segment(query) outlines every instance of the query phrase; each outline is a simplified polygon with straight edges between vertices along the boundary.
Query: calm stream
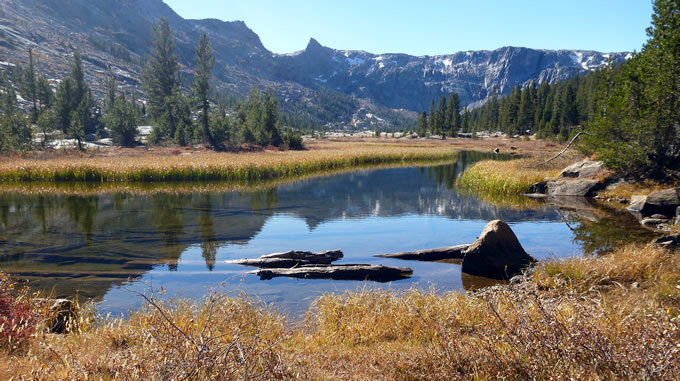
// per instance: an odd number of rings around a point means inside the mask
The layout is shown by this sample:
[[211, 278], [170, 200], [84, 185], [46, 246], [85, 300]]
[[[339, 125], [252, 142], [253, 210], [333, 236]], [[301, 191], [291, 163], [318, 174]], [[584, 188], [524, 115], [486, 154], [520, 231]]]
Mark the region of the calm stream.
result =
[[[53, 289], [58, 296], [80, 295], [96, 299], [102, 312], [122, 313], [141, 307], [142, 299], [130, 291], [146, 292], [165, 288], [170, 298], [201, 298], [214, 288], [237, 296], [241, 291], [292, 314], [303, 313], [316, 296], [364, 287], [398, 289], [416, 286], [441, 290], [462, 290], [478, 284], [480, 280], [462, 276], [459, 263], [427, 263], [374, 258], [378, 254], [434, 248], [474, 242], [490, 219], [503, 219], [509, 223], [527, 251], [538, 259], [600, 253], [620, 242], [648, 238], [649, 234], [625, 211], [596, 207], [584, 199], [526, 203], [522, 208], [459, 194], [455, 186], [456, 177], [471, 163], [484, 157], [477, 153], [461, 153], [457, 163], [437, 167], [364, 170], [303, 180], [258, 191], [165, 194], [105, 193], [94, 196], [30, 195], [0, 190], [0, 269], [30, 281], [34, 288]], [[367, 263], [411, 267], [415, 273], [409, 279], [388, 283], [286, 279], [262, 280], [246, 273], [254, 268], [224, 264], [225, 260], [258, 257], [266, 253], [294, 250], [317, 251], [342, 248], [346, 257], [338, 263]]]

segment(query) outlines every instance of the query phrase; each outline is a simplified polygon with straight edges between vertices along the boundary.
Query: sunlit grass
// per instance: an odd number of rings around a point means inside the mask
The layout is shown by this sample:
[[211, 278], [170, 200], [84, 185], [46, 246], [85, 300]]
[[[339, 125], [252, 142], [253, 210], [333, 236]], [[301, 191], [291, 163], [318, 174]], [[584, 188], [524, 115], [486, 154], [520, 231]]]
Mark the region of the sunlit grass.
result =
[[268, 179], [257, 181], [199, 181], [189, 182], [185, 181], [169, 182], [29, 182], [9, 182], [0, 185], [0, 194], [43, 195], [52, 195], [59, 194], [73, 196], [85, 196], [98, 195], [106, 193], [121, 193], [138, 195], [204, 193], [227, 192], [237, 191], [241, 192], [264, 190], [281, 185], [288, 184], [301, 180], [336, 175], [349, 172], [393, 168], [408, 166], [420, 166], [425, 167], [449, 164], [455, 159], [455, 155], [445, 160], [417, 160], [405, 162], [382, 163], [369, 165], [360, 165], [351, 167], [312, 173], [292, 177]]
[[519, 195], [525, 193], [534, 184], [542, 181], [547, 177], [553, 177], [558, 176], [565, 163], [557, 164], [553, 164], [549, 167], [541, 166], [537, 166], [537, 159], [521, 159], [509, 161], [484, 161], [476, 163], [462, 174], [460, 178], [460, 186], [463, 190], [474, 193], [492, 195]]
[[302, 320], [291, 319], [244, 296], [232, 297], [215, 292], [201, 301], [163, 301], [149, 296], [144, 308], [125, 319], [100, 318], [98, 325], [85, 325], [70, 335], [35, 334], [20, 352], [0, 349], [0, 378], [67, 379], [330, 379], [383, 380], [408, 379], [628, 379], [632, 378], [677, 379], [680, 375], [680, 363], [677, 359], [680, 336], [680, 256], [672, 252], [651, 246], [631, 245], [599, 258], [578, 258], [546, 262], [534, 269], [522, 282], [488, 288], [470, 294], [413, 289], [402, 291], [377, 290], [367, 287], [357, 291], [319, 297]]
[[175, 182], [188, 181], [192, 182], [209, 181], [250, 182], [275, 179], [282, 179], [349, 168], [380, 164], [410, 163], [420, 161], [441, 161], [455, 158], [455, 151], [445, 146], [422, 146], [361, 143], [363, 144], [329, 144], [313, 150], [276, 152], [271, 151], [240, 153], [190, 152], [174, 154], [167, 152], [154, 152], [112, 155], [74, 156], [60, 156], [48, 159], [15, 157], [3, 159], [0, 163], [0, 181], [5, 183], [28, 182]]

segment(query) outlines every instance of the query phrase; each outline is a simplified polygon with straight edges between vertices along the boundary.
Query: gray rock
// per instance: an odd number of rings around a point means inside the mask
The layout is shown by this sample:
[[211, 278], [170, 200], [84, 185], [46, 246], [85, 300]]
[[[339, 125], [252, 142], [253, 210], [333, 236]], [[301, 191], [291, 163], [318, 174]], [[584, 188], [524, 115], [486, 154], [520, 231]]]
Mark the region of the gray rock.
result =
[[522, 196], [533, 199], [546, 199], [549, 197], [545, 194], [541, 193], [526, 193], [522, 195]]
[[494, 220], [489, 223], [480, 236], [465, 252], [462, 265], [462, 271], [467, 274], [494, 279], [509, 279], [522, 273], [522, 271], [534, 264], [537, 261], [524, 250], [511, 228], [504, 222], [500, 220]]
[[651, 242], [655, 245], [670, 249], [676, 249], [680, 248], [680, 234], [671, 235], [665, 236], [656, 239]]
[[668, 219], [648, 218], [644, 218], [639, 222], [644, 226], [657, 226], [669, 223]]
[[545, 194], [547, 191], [547, 184], [544, 182], [538, 182], [529, 187], [526, 192], [528, 194]]
[[646, 196], [632, 196], [631, 204], [628, 208], [629, 211], [638, 212], [646, 215], [657, 214], [661, 214], [666, 216], [671, 215], [675, 212], [677, 215], [677, 209], [680, 205], [680, 188], [675, 188], [653, 193]]
[[666, 215], [658, 214], [654, 214], [649, 218], [656, 219], [669, 219]]
[[40, 298], [35, 300], [37, 302], [49, 307], [50, 315], [49, 319], [47, 320], [48, 332], [53, 333], [62, 334], [71, 332], [75, 328], [77, 323], [76, 318], [76, 307], [73, 301], [68, 299], [44, 299]]
[[611, 180], [614, 181], [610, 183], [605, 189], [608, 190], [613, 190], [618, 187], [624, 185], [630, 184], [629, 182], [624, 179], [621, 178], [617, 180]]
[[560, 175], [560, 177], [575, 178], [590, 178], [592, 177], [604, 169], [602, 162], [598, 161], [585, 160], [574, 164], [564, 169]]
[[584, 197], [592, 196], [596, 187], [601, 183], [596, 180], [577, 179], [573, 180], [558, 180], [547, 182], [548, 190], [548, 194], [551, 196], [586, 196]]

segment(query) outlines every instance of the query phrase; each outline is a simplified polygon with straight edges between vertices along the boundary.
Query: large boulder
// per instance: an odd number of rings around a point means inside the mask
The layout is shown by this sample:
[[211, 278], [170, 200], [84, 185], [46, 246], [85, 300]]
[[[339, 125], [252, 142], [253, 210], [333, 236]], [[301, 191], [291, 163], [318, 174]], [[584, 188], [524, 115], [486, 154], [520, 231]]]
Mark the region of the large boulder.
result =
[[631, 204], [628, 208], [629, 211], [636, 212], [646, 215], [657, 214], [661, 214], [665, 216], [671, 217], [677, 213], [677, 209], [680, 205], [680, 188], [676, 188], [657, 192], [644, 196], [632, 196]]
[[599, 161], [585, 160], [574, 164], [566, 168], [561, 172], [560, 177], [575, 178], [591, 178], [598, 173], [604, 169], [603, 163]]
[[511, 228], [504, 222], [500, 220], [494, 220], [489, 223], [480, 236], [465, 252], [462, 265], [462, 271], [468, 274], [481, 277], [496, 279], [509, 279], [518, 274], [536, 262], [534, 258], [525, 252]]
[[547, 182], [548, 190], [548, 194], [551, 196], [576, 196], [587, 197], [592, 196], [597, 187], [601, 183], [597, 180], [576, 179], [572, 180], [555, 180]]

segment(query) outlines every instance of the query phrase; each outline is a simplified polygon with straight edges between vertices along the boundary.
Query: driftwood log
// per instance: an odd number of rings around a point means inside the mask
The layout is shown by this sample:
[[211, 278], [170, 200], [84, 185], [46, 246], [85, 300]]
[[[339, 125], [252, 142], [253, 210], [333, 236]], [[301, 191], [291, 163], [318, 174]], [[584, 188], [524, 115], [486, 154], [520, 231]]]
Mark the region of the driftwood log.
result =
[[342, 258], [344, 253], [340, 250], [331, 250], [318, 253], [303, 251], [291, 251], [283, 253], [277, 253], [264, 255], [256, 259], [246, 259], [225, 261], [226, 263], [263, 268], [290, 268], [303, 265], [329, 264]]
[[465, 252], [470, 245], [459, 245], [450, 247], [417, 251], [411, 252], [406, 252], [390, 254], [376, 255], [376, 257], [422, 261], [435, 261], [451, 259], [463, 259]]
[[362, 281], [366, 280], [380, 282], [389, 282], [408, 278], [414, 272], [409, 268], [391, 267], [380, 265], [352, 264], [346, 264], [342, 265], [302, 265], [298, 267], [285, 269], [283, 268], [255, 270], [249, 273], [258, 275], [263, 280], [268, 280], [277, 277], [286, 277], [308, 279], [356, 280]]

